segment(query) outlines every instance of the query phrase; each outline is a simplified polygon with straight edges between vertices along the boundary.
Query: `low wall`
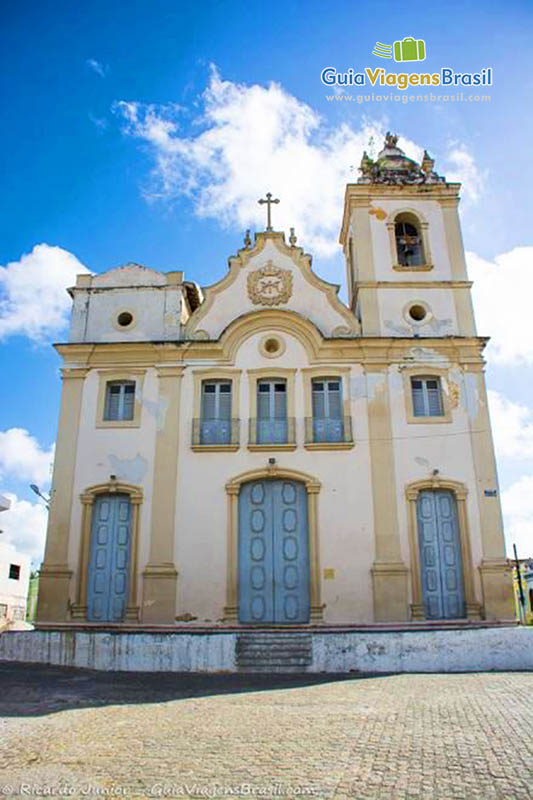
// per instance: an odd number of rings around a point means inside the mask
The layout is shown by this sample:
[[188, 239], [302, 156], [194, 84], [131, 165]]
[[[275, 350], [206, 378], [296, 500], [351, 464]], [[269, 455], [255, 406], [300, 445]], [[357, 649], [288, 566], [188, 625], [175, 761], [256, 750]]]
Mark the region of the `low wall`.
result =
[[[447, 672], [509, 670], [533, 670], [533, 628], [519, 627], [497, 627], [479, 629], [383, 632], [313, 632], [313, 663], [302, 672], [350, 673]], [[0, 634], [0, 661], [38, 663], [110, 671], [236, 672], [235, 651], [237, 632], [186, 633], [53, 631], [10, 631]]]

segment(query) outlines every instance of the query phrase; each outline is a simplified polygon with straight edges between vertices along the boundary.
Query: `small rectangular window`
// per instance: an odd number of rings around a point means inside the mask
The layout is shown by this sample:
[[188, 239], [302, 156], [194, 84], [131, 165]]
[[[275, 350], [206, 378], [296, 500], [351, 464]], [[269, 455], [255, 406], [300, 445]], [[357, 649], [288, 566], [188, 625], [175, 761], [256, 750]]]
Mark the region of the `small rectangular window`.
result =
[[10, 564], [9, 571], [9, 579], [15, 580], [19, 580], [20, 578], [20, 565], [14, 564]]
[[441, 387], [439, 378], [420, 378], [411, 378], [411, 383], [413, 410], [414, 417], [431, 417], [444, 415]]
[[134, 419], [135, 389], [135, 381], [114, 381], [107, 383], [106, 390], [106, 400], [105, 405], [104, 420], [109, 421], [129, 421]]

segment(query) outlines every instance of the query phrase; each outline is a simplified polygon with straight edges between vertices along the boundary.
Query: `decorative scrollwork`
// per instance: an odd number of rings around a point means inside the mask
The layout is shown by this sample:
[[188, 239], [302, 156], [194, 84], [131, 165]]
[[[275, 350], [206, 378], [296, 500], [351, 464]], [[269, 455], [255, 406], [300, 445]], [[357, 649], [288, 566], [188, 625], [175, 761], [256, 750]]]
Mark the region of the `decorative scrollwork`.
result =
[[280, 268], [275, 266], [272, 261], [268, 261], [263, 267], [250, 273], [247, 279], [248, 296], [255, 305], [276, 306], [288, 302], [292, 294], [292, 281], [293, 279], [291, 271]]

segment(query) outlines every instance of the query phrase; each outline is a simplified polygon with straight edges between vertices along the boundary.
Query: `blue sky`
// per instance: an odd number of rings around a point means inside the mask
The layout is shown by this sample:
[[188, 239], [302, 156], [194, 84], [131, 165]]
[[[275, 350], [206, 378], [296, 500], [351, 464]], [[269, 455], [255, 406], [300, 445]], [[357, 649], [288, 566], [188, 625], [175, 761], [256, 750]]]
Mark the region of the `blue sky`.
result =
[[[95, 273], [131, 260], [164, 270], [185, 269], [187, 277], [206, 285], [224, 274], [228, 257], [241, 245], [243, 229], [260, 223], [255, 199], [269, 189], [282, 197], [278, 218], [280, 228], [296, 223], [302, 245], [315, 254], [315, 271], [340, 283], [344, 277], [336, 242], [344, 184], [355, 178], [362, 147], [388, 129], [398, 132], [407, 151], [416, 155], [425, 146], [436, 159], [436, 170], [465, 184], [461, 210], [465, 243], [477, 289], [476, 308], [480, 333], [494, 336], [488, 373], [503, 492], [507, 492], [507, 528], [528, 556], [533, 508], [533, 428], [531, 392], [533, 345], [526, 302], [531, 288], [531, 95], [533, 84], [530, 44], [533, 10], [530, 2], [429, 4], [420, 2], [390, 2], [337, 2], [329, 7], [317, 2], [139, 2], [6, 2], [1, 9], [0, 85], [3, 99], [0, 253], [0, 369], [4, 388], [0, 410], [0, 494], [13, 493], [19, 500], [18, 514], [2, 514], [1, 524], [11, 539], [19, 525], [19, 543], [37, 557], [43, 518], [27, 486], [32, 480], [46, 484], [46, 461], [55, 436], [59, 400], [58, 359], [49, 343], [65, 339], [65, 306], [57, 299], [76, 269], [68, 254]], [[365, 66], [399, 69], [393, 62], [381, 62], [370, 54], [376, 41], [390, 43], [406, 35], [425, 39], [428, 54], [422, 70], [433, 72], [447, 65], [460, 72], [493, 66], [494, 78], [490, 103], [329, 103], [319, 77], [322, 67], [363, 70]], [[13, 437], [12, 428], [28, 432]]]

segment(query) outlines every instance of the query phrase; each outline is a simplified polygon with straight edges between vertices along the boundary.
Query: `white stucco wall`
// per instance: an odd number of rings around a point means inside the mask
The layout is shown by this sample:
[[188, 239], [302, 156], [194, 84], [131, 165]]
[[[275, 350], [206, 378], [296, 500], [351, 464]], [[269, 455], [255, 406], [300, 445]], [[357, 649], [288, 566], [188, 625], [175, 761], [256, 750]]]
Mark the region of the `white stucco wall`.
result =
[[[227, 496], [224, 484], [241, 473], [265, 467], [270, 457], [275, 457], [277, 465], [310, 474], [322, 483], [318, 497], [320, 566], [325, 619], [332, 622], [362, 621], [371, 619], [373, 615], [370, 570], [374, 558], [373, 525], [369, 463], [368, 426], [363, 371], [360, 365], [353, 365], [348, 382], [355, 448], [347, 451], [308, 451], [304, 449], [304, 381], [310, 380], [301, 370], [309, 365], [306, 351], [295, 337], [283, 334], [286, 350], [282, 356], [274, 360], [262, 356], [258, 345], [264, 334], [254, 334], [243, 343], [237, 352], [234, 368], [242, 370], [240, 386], [241, 448], [235, 453], [192, 452], [190, 443], [193, 408], [193, 366], [187, 369], [182, 380], [182, 406], [176, 516], [176, 562], [179, 573], [178, 604], [181, 613], [190, 612], [203, 621], [220, 619], [225, 605], [227, 542]], [[295, 403], [297, 422], [297, 449], [292, 452], [250, 452], [247, 448], [251, 399], [247, 369], [295, 369]], [[323, 580], [324, 568], [334, 569], [335, 579]], [[202, 363], [198, 368], [205, 369], [210, 365]], [[198, 564], [202, 567], [199, 581]]]
[[[324, 336], [331, 336], [336, 327], [347, 325], [346, 317], [328, 301], [327, 293], [313, 285], [292, 257], [281, 251], [273, 240], [267, 240], [262, 250], [248, 260], [245, 267], [239, 268], [234, 266], [236, 277], [226, 291], [218, 294], [217, 285], [206, 290], [208, 301], [212, 295], [213, 303], [207, 314], [203, 315], [198, 323], [198, 328], [207, 332], [210, 338], [216, 339], [233, 320], [252, 311], [259, 311], [266, 306], [254, 304], [248, 295], [247, 280], [249, 274], [272, 261], [274, 266], [289, 271], [292, 275], [292, 293], [289, 302], [283, 304], [278, 308], [287, 308], [300, 314], [314, 323]], [[321, 282], [324, 287], [328, 285], [315, 276], [315, 282]]]
[[138, 593], [142, 590], [142, 569], [149, 559], [151, 504], [154, 466], [155, 439], [159, 418], [158, 382], [155, 368], [148, 368], [144, 377], [143, 391], [141, 397], [141, 423], [139, 428], [96, 428], [98, 391], [100, 378], [98, 370], [91, 370], [85, 379], [80, 420], [74, 481], [72, 518], [69, 541], [69, 563], [74, 572], [73, 597], [77, 587], [77, 577], [81, 536], [82, 505], [78, 497], [91, 486], [108, 482], [113, 473], [119, 481], [142, 487], [144, 496], [140, 511]]
[[[434, 268], [431, 272], [422, 272], [416, 273], [416, 279], [421, 281], [450, 280], [452, 273], [445, 234], [441, 208], [438, 202], [434, 200], [423, 200], [412, 197], [401, 199], [386, 199], [378, 198], [373, 202], [373, 206], [384, 210], [389, 216], [395, 213], [410, 210], [419, 214], [420, 218], [428, 223], [427, 232], [432, 263]], [[400, 281], [405, 279], [405, 274], [391, 271], [392, 257], [389, 232], [387, 228], [388, 219], [380, 220], [372, 214], [370, 223], [376, 280]]]
[[[314, 673], [361, 673], [470, 672], [504, 670], [533, 670], [533, 627], [498, 627], [459, 630], [378, 632], [370, 631], [312, 633], [312, 663], [298, 671]], [[0, 634], [0, 661], [49, 664], [107, 671], [176, 672], [238, 672], [235, 655], [237, 632], [228, 632], [191, 634], [187, 633], [116, 633], [36, 631], [24, 632], [19, 631]], [[284, 672], [286, 668], [278, 667], [272, 671]]]
[[[104, 342], [164, 340], [174, 340], [180, 338], [180, 326], [183, 308], [181, 273], [163, 273], [137, 265], [127, 265], [93, 276], [80, 276], [77, 286], [73, 288], [73, 309], [69, 337], [69, 342]], [[133, 323], [126, 327], [119, 326], [117, 318], [121, 312], [130, 312], [133, 317]]]

